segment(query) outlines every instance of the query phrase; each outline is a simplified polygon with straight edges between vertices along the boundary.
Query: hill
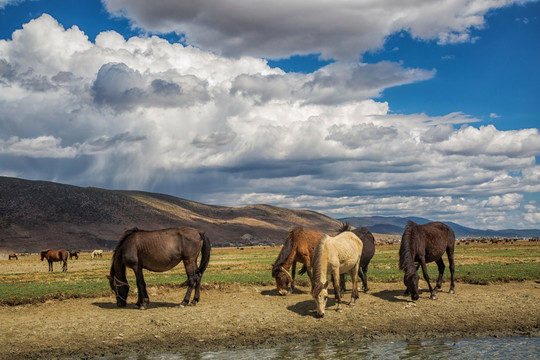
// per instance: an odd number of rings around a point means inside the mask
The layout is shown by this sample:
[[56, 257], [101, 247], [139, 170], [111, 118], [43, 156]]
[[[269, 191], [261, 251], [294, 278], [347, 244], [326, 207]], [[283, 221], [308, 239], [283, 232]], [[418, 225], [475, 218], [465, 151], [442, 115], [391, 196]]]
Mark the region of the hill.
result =
[[89, 250], [97, 248], [112, 249], [125, 230], [134, 226], [147, 230], [172, 227], [191, 226], [205, 231], [215, 246], [230, 246], [264, 244], [282, 244], [288, 231], [297, 225], [325, 232], [333, 232], [339, 225], [339, 221], [315, 212], [306, 210], [292, 210], [266, 205], [257, 205], [241, 207], [228, 207], [207, 205], [167, 195], [136, 191], [108, 190], [90, 187], [86, 188], [43, 181], [33, 181], [7, 177], [0, 177], [0, 251], [35, 252], [45, 248], [59, 248]]
[[[402, 234], [408, 220], [411, 220], [419, 224], [424, 224], [432, 221], [424, 218], [414, 217], [388, 217], [375, 216], [371, 217], [346, 217], [339, 220], [346, 222], [356, 227], [367, 227], [371, 232], [381, 234]], [[522, 230], [518, 229], [490, 230], [491, 229], [483, 230], [465, 227], [453, 222], [443, 221], [454, 230], [456, 237], [492, 237], [519, 238], [540, 237], [540, 229], [526, 229]]]

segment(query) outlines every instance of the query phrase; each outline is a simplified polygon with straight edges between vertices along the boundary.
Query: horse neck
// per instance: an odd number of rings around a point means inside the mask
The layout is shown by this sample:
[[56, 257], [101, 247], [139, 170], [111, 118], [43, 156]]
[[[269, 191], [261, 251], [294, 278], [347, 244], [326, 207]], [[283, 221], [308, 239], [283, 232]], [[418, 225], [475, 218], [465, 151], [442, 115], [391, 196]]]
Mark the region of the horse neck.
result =
[[316, 249], [312, 265], [313, 267], [313, 278], [318, 281], [324, 284], [326, 282], [328, 262], [328, 253], [327, 238], [323, 238]]
[[411, 243], [414, 237], [412, 233], [412, 229], [409, 225], [406, 229], [403, 235], [399, 251], [399, 268], [405, 271], [406, 275], [410, 275], [416, 272], [416, 268], [414, 264], [414, 258], [415, 254], [414, 251], [414, 247]]
[[294, 241], [294, 237], [292, 232], [287, 238], [285, 243], [282, 248], [274, 265], [277, 266], [282, 266], [288, 270], [292, 264], [296, 255], [296, 244]]
[[126, 281], [126, 267], [122, 259], [121, 252], [121, 250], [116, 250], [113, 254], [113, 259], [111, 267], [110, 274], [111, 277], [115, 277], [119, 280], [124, 281]]

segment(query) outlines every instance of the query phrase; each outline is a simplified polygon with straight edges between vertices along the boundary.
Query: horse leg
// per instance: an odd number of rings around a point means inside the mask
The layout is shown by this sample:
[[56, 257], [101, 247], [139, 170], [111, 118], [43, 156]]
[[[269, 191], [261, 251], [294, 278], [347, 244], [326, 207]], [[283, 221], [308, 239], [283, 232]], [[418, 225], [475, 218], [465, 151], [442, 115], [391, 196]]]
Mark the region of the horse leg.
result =
[[437, 263], [439, 273], [436, 285], [435, 290], [440, 290], [442, 285], [442, 280], [445, 268], [445, 266], [444, 262], [441, 257], [436, 261], [436, 265]]
[[449, 262], [449, 266], [451, 275], [451, 281], [449, 293], [452, 294], [454, 294], [455, 293], [454, 288], [454, 272], [455, 268], [454, 259], [453, 248], [448, 248], [447, 251], [448, 258]]
[[291, 293], [293, 293], [295, 288], [295, 282], [296, 264], [296, 259], [292, 264], [292, 270], [291, 287]]
[[427, 270], [425, 259], [426, 258], [422, 257], [420, 259], [420, 264], [422, 268], [423, 276], [428, 285], [431, 299], [434, 300], [436, 299], [435, 292], [431, 285], [429, 278], [429, 276]]
[[345, 274], [340, 274], [339, 278], [340, 284], [340, 294], [343, 299], [346, 289], [346, 279]]
[[149, 303], [149, 299], [146, 288], [146, 284], [144, 279], [142, 266], [138, 266], [132, 267], [136, 277], [136, 281], [138, 292], [138, 300], [136, 305], [139, 309], [144, 310], [148, 307]]
[[342, 299], [340, 287], [340, 275], [338, 270], [333, 270], [332, 275], [333, 286], [334, 286], [335, 297], [337, 304], [337, 312], [342, 312]]
[[63, 268], [63, 272], [67, 272], [67, 259], [63, 261], [63, 265], [62, 270]]
[[[193, 288], [196, 287], [198, 281], [197, 280], [197, 266], [195, 261], [190, 261], [184, 260], [184, 264], [186, 272], [188, 279], [188, 288], [186, 292], [186, 294], [183, 300], [180, 305], [180, 307], [185, 307], [189, 302]], [[191, 305], [195, 305], [193, 302]]]
[[53, 270], [53, 263], [52, 261], [48, 261], [49, 267], [49, 271], [52, 272]]
[[359, 266], [358, 275], [359, 275], [363, 285], [363, 289], [364, 293], [367, 293], [369, 291], [367, 281], [367, 275], [368, 265], [365, 265], [365, 266], [361, 268]]
[[358, 287], [358, 280], [357, 276], [358, 272], [358, 267], [354, 267], [349, 273], [350, 273], [352, 284], [352, 289], [351, 300], [349, 304], [349, 305], [354, 306], [355, 304], [355, 300], [359, 298]]

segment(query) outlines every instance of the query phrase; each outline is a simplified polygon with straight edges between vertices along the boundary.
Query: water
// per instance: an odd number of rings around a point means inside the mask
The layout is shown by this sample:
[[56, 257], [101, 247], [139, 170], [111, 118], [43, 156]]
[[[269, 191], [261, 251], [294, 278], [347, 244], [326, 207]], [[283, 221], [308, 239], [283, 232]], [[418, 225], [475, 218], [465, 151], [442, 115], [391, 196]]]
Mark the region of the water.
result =
[[286, 345], [273, 348], [265, 348], [226, 350], [154, 355], [122, 356], [103, 358], [105, 360], [205, 360], [216, 359], [231, 360], [264, 359], [268, 360], [295, 359], [396, 359], [461, 359], [465, 360], [480, 359], [540, 359], [540, 337], [505, 337], [502, 338], [445, 339], [398, 341], [373, 341], [329, 343]]

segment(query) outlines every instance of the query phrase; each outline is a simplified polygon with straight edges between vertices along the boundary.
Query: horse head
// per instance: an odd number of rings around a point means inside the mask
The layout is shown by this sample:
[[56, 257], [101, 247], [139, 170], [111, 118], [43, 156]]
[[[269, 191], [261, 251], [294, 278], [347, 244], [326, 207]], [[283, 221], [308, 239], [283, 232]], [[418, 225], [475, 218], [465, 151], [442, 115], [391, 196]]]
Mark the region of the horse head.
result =
[[324, 317], [326, 305], [328, 297], [328, 291], [327, 289], [329, 284], [327, 280], [324, 284], [320, 281], [312, 286], [311, 294], [314, 299], [316, 303], [317, 309], [317, 313], [320, 317]]
[[43, 250], [40, 252], [41, 260], [42, 262], [48, 252], [51, 250], [49, 249], [45, 250]]
[[419, 297], [419, 289], [418, 285], [419, 281], [419, 276], [417, 272], [416, 272], [412, 274], [405, 274], [404, 279], [404, 283], [407, 289], [407, 294], [408, 292], [411, 296], [411, 300], [416, 301]]
[[273, 265], [272, 272], [272, 276], [275, 277], [278, 294], [283, 296], [287, 295], [289, 287], [291, 286], [293, 280], [289, 272], [282, 266], [277, 266]]

